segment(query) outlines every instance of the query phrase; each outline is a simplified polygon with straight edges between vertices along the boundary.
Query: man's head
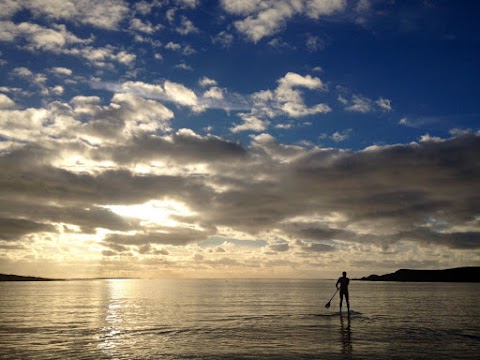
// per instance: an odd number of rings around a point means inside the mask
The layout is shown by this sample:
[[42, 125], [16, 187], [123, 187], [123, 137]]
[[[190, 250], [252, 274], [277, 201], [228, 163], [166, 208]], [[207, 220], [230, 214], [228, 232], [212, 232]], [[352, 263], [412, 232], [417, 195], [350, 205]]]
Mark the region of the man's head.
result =
[[342, 273], [343, 277], [346, 277], [347, 273], [345, 271]]

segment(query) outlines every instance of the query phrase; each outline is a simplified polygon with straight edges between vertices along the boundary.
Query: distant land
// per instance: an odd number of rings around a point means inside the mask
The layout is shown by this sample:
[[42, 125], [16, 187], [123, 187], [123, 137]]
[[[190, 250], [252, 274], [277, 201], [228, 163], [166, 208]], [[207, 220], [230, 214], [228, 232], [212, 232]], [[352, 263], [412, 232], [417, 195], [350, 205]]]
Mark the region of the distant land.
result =
[[8, 274], [1, 274], [0, 272], [0, 281], [56, 281], [83, 280], [87, 281], [88, 280], [110, 280], [117, 279], [115, 280], [128, 279], [134, 279], [136, 278], [122, 277], [114, 277], [116, 278], [108, 277], [86, 278], [73, 278], [69, 279], [53, 278], [48, 278], [29, 276], [23, 276]]
[[480, 267], [461, 267], [459, 268], [455, 268], [440, 270], [423, 270], [401, 269], [393, 273], [382, 275], [372, 275], [353, 280], [372, 281], [388, 281], [411, 282], [480, 282]]
[[0, 281], [49, 281], [64, 280], [62, 279], [52, 279], [39, 277], [27, 276], [22, 276], [7, 274], [0, 274]]

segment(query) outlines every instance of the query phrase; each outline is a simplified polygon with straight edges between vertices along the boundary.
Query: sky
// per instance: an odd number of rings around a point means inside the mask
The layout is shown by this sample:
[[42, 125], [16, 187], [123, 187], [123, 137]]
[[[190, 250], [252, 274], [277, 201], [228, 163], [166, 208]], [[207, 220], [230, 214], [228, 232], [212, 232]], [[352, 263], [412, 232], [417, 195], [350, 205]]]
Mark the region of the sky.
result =
[[353, 277], [392, 272], [400, 268], [433, 269], [480, 265], [480, 116], [479, 105], [480, 24], [477, 19], [480, 8], [478, 1], [412, 0], [169, 0], [140, 1], [106, 0], [0, 0], [0, 273], [52, 277], [241, 278], [260, 277], [289, 278], [337, 278], [343, 270]]

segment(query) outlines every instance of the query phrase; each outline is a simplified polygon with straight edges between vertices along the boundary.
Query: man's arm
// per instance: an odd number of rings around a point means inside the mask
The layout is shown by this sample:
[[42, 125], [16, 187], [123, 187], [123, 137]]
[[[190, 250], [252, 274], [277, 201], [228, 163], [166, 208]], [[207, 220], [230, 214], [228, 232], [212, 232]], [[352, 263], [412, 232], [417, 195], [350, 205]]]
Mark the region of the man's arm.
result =
[[340, 282], [340, 277], [337, 281], [336, 285], [335, 285], [338, 290], [338, 285]]

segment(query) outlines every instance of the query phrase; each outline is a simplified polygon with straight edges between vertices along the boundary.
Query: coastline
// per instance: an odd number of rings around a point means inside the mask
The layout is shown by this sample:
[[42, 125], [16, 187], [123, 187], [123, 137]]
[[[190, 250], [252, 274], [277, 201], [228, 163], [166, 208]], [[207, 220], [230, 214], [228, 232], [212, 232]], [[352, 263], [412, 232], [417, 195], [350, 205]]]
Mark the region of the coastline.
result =
[[480, 282], [480, 267], [461, 267], [459, 268], [454, 268], [439, 270], [424, 270], [402, 269], [397, 270], [396, 272], [382, 275], [370, 275], [366, 277], [358, 278], [352, 280], [365, 281], [381, 281], [414, 282], [458, 282], [471, 283]]

